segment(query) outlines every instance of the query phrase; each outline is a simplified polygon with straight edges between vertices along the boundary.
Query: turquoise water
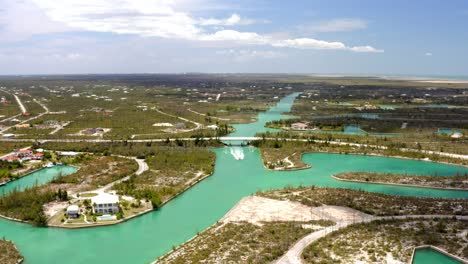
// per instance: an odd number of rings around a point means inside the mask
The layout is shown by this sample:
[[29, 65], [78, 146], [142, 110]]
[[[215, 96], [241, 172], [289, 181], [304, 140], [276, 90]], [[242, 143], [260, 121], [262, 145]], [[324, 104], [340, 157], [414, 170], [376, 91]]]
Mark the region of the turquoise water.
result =
[[[264, 170], [258, 149], [248, 147], [232, 147], [212, 149], [216, 155], [215, 173], [179, 196], [158, 210], [118, 225], [105, 227], [75, 230], [51, 228], [36, 228], [29, 225], [0, 219], [0, 236], [14, 241], [24, 256], [27, 264], [43, 264], [63, 261], [67, 263], [148, 263], [169, 251], [174, 246], [181, 244], [215, 223], [241, 199], [260, 190], [276, 189], [288, 186], [308, 186], [312, 185], [345, 188], [350, 188], [397, 195], [412, 196], [468, 198], [468, 192], [392, 186], [385, 185], [349, 183], [337, 181], [329, 176], [346, 171], [370, 171], [398, 173], [440, 175], [452, 175], [468, 173], [468, 168], [428, 162], [369, 156], [316, 153], [304, 155], [304, 161], [313, 167], [307, 170], [285, 172]], [[281, 118], [282, 111], [288, 111], [297, 94], [284, 98], [279, 105], [271, 110], [274, 112], [265, 114], [255, 123], [236, 126], [237, 130], [232, 136], [252, 136], [259, 130], [264, 131], [263, 124], [258, 123]], [[244, 156], [239, 161], [238, 156]], [[249, 127], [254, 125], [256, 129]]]
[[384, 105], [379, 105], [379, 108], [383, 110], [395, 110], [395, 107], [394, 106]]
[[360, 126], [354, 125], [346, 125], [344, 128], [344, 134], [353, 135], [364, 135], [367, 133], [359, 127]]
[[263, 112], [258, 114], [257, 121], [252, 123], [246, 124], [236, 124], [232, 125], [236, 130], [228, 136], [235, 137], [253, 137], [256, 133], [273, 132], [282, 131], [279, 129], [274, 129], [265, 127], [265, 124], [272, 121], [289, 118], [291, 117], [281, 115], [290, 111], [295, 99], [300, 93], [294, 93], [286, 97], [285, 97], [278, 102], [276, 106], [272, 107], [269, 111]]
[[415, 251], [415, 254], [412, 261], [413, 264], [462, 264], [462, 262], [450, 257], [435, 250], [430, 248], [420, 248]]
[[452, 134], [460, 132], [461, 131], [457, 129], [447, 128], [439, 128], [438, 130], [438, 134], [441, 135], [452, 135]]
[[[369, 133], [365, 130], [361, 129], [359, 125], [345, 125], [343, 131], [323, 130], [311, 130], [306, 132], [317, 133], [326, 133], [335, 134], [356, 135], [366, 135], [382, 137], [392, 136], [401, 136], [401, 134], [397, 133]], [[301, 131], [302, 134], [306, 131]]]
[[354, 104], [346, 102], [340, 102], [338, 103], [337, 104], [337, 105], [342, 106], [353, 106]]
[[35, 185], [41, 185], [47, 183], [60, 174], [65, 175], [69, 175], [77, 171], [77, 168], [69, 166], [56, 166], [49, 168], [44, 168], [29, 174], [18, 180], [13, 181], [2, 187], [0, 187], [0, 197], [3, 193], [7, 193], [15, 189], [20, 190], [24, 190], [25, 188], [32, 187]]

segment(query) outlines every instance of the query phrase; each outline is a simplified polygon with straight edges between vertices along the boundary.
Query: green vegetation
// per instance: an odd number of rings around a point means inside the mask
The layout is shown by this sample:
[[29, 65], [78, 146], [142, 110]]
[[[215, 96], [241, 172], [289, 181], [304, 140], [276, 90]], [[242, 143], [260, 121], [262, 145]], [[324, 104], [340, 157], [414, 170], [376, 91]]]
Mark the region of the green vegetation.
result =
[[42, 187], [36, 187], [28, 188], [23, 191], [14, 190], [5, 196], [0, 197], [0, 213], [1, 215], [29, 222], [37, 226], [45, 226], [47, 223], [47, 218], [44, 213], [43, 209], [43, 205], [50, 202], [58, 200], [64, 200], [68, 199], [67, 192], [63, 192], [60, 190], [56, 192], [48, 188], [46, 188]]
[[197, 140], [196, 138], [192, 141], [184, 141], [178, 140], [172, 141], [139, 143], [129, 142], [121, 142], [101, 143], [85, 142], [67, 143], [49, 142], [42, 144], [35, 144], [34, 147], [39, 148], [67, 151], [69, 151], [99, 153], [107, 156], [112, 154], [115, 155], [131, 156], [141, 158], [152, 156], [166, 149], [171, 148], [179, 147], [182, 149], [196, 147], [210, 147], [223, 146], [218, 140], [211, 140], [207, 141], [203, 140]]
[[132, 174], [137, 170], [138, 165], [134, 160], [125, 158], [110, 156], [103, 156], [86, 154], [82, 154], [72, 158], [65, 158], [59, 159], [67, 164], [73, 164], [81, 168], [76, 173], [65, 176], [58, 176], [48, 184], [54, 188], [60, 188], [75, 192], [79, 192], [96, 189], [105, 185], [123, 178]]
[[446, 188], [451, 188], [468, 189], [468, 175], [460, 176], [429, 176], [409, 175], [397, 174], [385, 173], [363, 172], [347, 172], [334, 175], [334, 177], [341, 180], [356, 181], [375, 183], [401, 184], [406, 185], [415, 185], [427, 187]]
[[287, 188], [280, 190], [274, 190], [261, 193], [257, 193], [257, 195], [278, 200], [285, 200], [296, 201], [309, 206], [331, 205], [349, 207], [371, 215], [380, 216], [409, 215], [451, 214], [460, 215], [468, 215], [468, 199], [462, 199], [429, 198], [421, 197], [417, 197], [395, 196], [358, 190], [334, 188], [302, 187], [300, 188]]
[[1, 239], [0, 240], [0, 263], [5, 264], [18, 264], [23, 258], [23, 257], [19, 252], [13, 242], [5, 240], [5, 238]]
[[[304, 141], [287, 141], [286, 138], [291, 138], [300, 139], [301, 137], [286, 134], [273, 135], [268, 133], [263, 135], [266, 138], [280, 138], [285, 137], [285, 139], [279, 140], [260, 140], [251, 142], [251, 145], [258, 147], [261, 151], [263, 160], [265, 167], [272, 163], [274, 164], [278, 161], [290, 156], [293, 163], [299, 168], [308, 166], [301, 160], [302, 154], [312, 152], [322, 152], [346, 154], [374, 154], [386, 156], [401, 157], [416, 159], [428, 159], [432, 161], [454, 163], [452, 164], [468, 165], [468, 160], [419, 152], [415, 147], [415, 151], [403, 151], [399, 148], [409, 147], [404, 143], [396, 143], [379, 144], [386, 141], [384, 138], [376, 142], [375, 137], [344, 137], [330, 134], [326, 135], [316, 135], [304, 137]], [[330, 141], [345, 142], [350, 143], [350, 145], [331, 144]], [[352, 144], [370, 144], [367, 146], [358, 146]], [[384, 146], [384, 149], [378, 146]], [[295, 152], [296, 154], [291, 157]]]
[[375, 221], [370, 223], [356, 224], [332, 233], [327, 236], [322, 238], [308, 246], [303, 253], [303, 258], [306, 263], [320, 263], [324, 264], [345, 263], [353, 263], [357, 262], [366, 263], [385, 263], [391, 259], [405, 263], [409, 263], [413, 249], [418, 246], [425, 245], [432, 245], [443, 249], [452, 254], [468, 259], [468, 238], [466, 234], [468, 230], [468, 221], [464, 220], [444, 219], [433, 219], [433, 220], [421, 219], [417, 220], [397, 220]]
[[125, 194], [141, 199], [146, 199], [152, 202], [155, 209], [162, 203], [173, 197], [195, 182], [213, 173], [215, 158], [215, 154], [207, 149], [201, 148], [165, 147], [159, 147], [153, 154], [146, 157], [146, 162], [148, 163], [150, 170], [140, 175], [134, 175], [127, 181], [115, 185], [113, 188], [120, 193]]
[[12, 173], [12, 171], [13, 171], [19, 168], [22, 168], [23, 166], [20, 162], [16, 161], [12, 162], [8, 162], [6, 161], [0, 160], [0, 183], [6, 181], [12, 180], [14, 177]]
[[192, 240], [178, 248], [158, 261], [157, 263], [171, 263], [175, 264], [190, 263], [268, 263], [276, 259], [282, 255], [299, 239], [312, 231], [304, 227], [306, 223], [323, 227], [334, 224], [328, 221], [312, 221], [307, 223], [295, 222], [266, 222], [259, 226], [248, 223], [235, 223], [217, 224], [200, 234]]
[[26, 142], [1, 142], [0, 147], [0, 155], [3, 155], [11, 152], [15, 150], [23, 148], [28, 146], [31, 145], [30, 143]]

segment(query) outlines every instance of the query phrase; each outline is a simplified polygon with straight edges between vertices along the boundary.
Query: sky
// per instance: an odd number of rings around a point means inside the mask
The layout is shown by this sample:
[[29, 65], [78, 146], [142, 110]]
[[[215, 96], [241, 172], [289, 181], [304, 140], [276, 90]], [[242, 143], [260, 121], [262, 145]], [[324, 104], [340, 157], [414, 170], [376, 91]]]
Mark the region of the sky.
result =
[[177, 73], [194, 72], [217, 73], [291, 73], [389, 75], [468, 75], [468, 0], [291, 0], [128, 0], [0, 0], [0, 75], [19, 74], [78, 74], [101, 73]]

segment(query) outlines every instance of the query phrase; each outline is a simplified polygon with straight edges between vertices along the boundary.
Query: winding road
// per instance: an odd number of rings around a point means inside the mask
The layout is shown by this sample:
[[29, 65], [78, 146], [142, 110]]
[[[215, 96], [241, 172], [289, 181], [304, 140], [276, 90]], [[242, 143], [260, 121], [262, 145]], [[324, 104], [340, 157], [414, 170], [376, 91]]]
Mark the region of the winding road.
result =
[[425, 218], [423, 219], [446, 218], [455, 218], [462, 220], [468, 220], [468, 216], [441, 215], [405, 215], [401, 216], [389, 216], [377, 217], [371, 216], [365, 217], [359, 220], [353, 221], [345, 221], [339, 222], [333, 226], [327, 227], [318, 231], [311, 233], [301, 239], [295, 244], [280, 258], [274, 264], [303, 264], [302, 257], [302, 253], [306, 247], [315, 241], [333, 232], [344, 228], [352, 224], [366, 223], [378, 220], [387, 220], [410, 219], [418, 219]]

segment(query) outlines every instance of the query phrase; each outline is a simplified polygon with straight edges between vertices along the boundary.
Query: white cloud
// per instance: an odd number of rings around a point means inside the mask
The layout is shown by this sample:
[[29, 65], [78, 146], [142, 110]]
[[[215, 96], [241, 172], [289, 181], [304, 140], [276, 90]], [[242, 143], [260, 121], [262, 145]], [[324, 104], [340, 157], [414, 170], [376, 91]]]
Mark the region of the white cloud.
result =
[[295, 38], [297, 39], [292, 39], [280, 40], [273, 43], [272, 45], [276, 47], [287, 47], [291, 48], [310, 49], [325, 49], [344, 50], [347, 48], [344, 43], [338, 42], [330, 42], [319, 40], [308, 38]]
[[211, 34], [203, 34], [198, 36], [198, 40], [205, 41], [228, 41], [242, 43], [250, 45], [263, 45], [267, 44], [271, 41], [269, 37], [263, 36], [258, 34], [254, 32], [241, 32], [234, 30], [221, 30]]
[[286, 57], [286, 55], [280, 52], [269, 50], [258, 50], [244, 49], [238, 50], [234, 49], [230, 49], [228, 50], [220, 50], [215, 52], [217, 53], [215, 54], [229, 57], [236, 61], [245, 61], [253, 59], [273, 59]]
[[350, 50], [356, 52], [362, 52], [379, 53], [383, 53], [384, 51], [384, 50], [373, 48], [375, 47], [369, 46], [354, 46], [356, 47], [351, 47]]
[[301, 26], [301, 28], [314, 32], [345, 32], [368, 28], [367, 27], [367, 21], [360, 19], [334, 19], [332, 20], [324, 21], [314, 24], [307, 26]]
[[0, 39], [3, 41], [19, 41], [27, 39], [30, 35], [63, 32], [68, 31], [71, 29], [62, 23], [54, 22], [38, 8], [38, 7], [27, 2], [12, 0], [2, 0], [0, 7]]
[[284, 47], [304, 49], [340, 50], [347, 50], [355, 52], [380, 53], [384, 52], [384, 50], [378, 49], [371, 46], [361, 46], [347, 47], [344, 43], [340, 42], [330, 42], [308, 38], [299, 38], [297, 39], [291, 39], [276, 41], [272, 45], [276, 47]]
[[237, 14], [232, 14], [229, 18], [225, 19], [217, 19], [211, 18], [207, 19], [201, 18], [199, 22], [200, 25], [205, 26], [211, 26], [209, 25], [216, 26], [228, 26], [243, 25], [247, 25], [254, 24], [256, 20], [241, 18], [241, 16]]
[[[61, 25], [65, 28], [70, 28], [88, 31], [122, 34], [132, 34], [147, 37], [156, 37], [168, 39], [175, 39], [214, 43], [225, 43], [229, 45], [262, 45], [267, 46], [309, 49], [344, 50], [359, 52], [384, 52], [369, 46], [348, 46], [341, 42], [332, 42], [308, 38], [281, 38], [264, 35], [256, 32], [246, 32], [228, 29], [221, 29], [213, 31], [212, 26], [230, 26], [252, 24], [253, 20], [245, 19], [236, 13], [225, 19], [203, 18], [194, 18], [186, 11], [178, 11], [182, 0], [161, 0], [157, 1], [139, 0], [68, 0], [64, 1], [48, 0], [24, 0], [31, 6], [42, 9], [51, 23]], [[328, 30], [347, 30], [364, 25], [351, 21], [336, 21], [328, 25]], [[48, 28], [43, 31], [54, 31]]]
[[424, 54], [426, 55], [424, 56], [430, 56], [434, 55], [430, 52], [428, 52]]

